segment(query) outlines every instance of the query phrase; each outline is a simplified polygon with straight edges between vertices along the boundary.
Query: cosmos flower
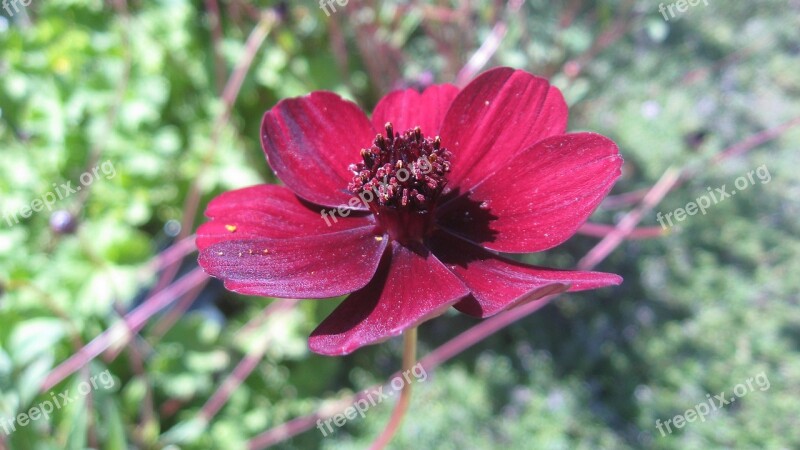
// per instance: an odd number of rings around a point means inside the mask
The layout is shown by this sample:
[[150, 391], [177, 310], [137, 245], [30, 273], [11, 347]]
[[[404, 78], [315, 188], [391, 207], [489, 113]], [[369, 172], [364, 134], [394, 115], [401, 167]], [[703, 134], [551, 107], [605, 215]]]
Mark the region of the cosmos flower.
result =
[[445, 312], [451, 306], [466, 314], [484, 318], [550, 294], [591, 289], [622, 283], [615, 274], [551, 269], [523, 264], [500, 254], [540, 252], [559, 245], [573, 235], [605, 197], [620, 174], [622, 159], [614, 142], [595, 133], [565, 134], [569, 113], [561, 92], [542, 79], [520, 70], [497, 68], [483, 73], [461, 91], [451, 85], [433, 85], [420, 94], [414, 90], [394, 91], [379, 101], [370, 119], [357, 105], [329, 92], [314, 92], [303, 97], [283, 100], [264, 115], [261, 131], [262, 144], [272, 170], [286, 186], [260, 185], [224, 193], [210, 203], [205, 213], [211, 220], [198, 229], [199, 262], [208, 274], [223, 280], [227, 289], [243, 294], [284, 298], [327, 298], [351, 294], [310, 334], [309, 347], [319, 354], [340, 355], [387, 339]]

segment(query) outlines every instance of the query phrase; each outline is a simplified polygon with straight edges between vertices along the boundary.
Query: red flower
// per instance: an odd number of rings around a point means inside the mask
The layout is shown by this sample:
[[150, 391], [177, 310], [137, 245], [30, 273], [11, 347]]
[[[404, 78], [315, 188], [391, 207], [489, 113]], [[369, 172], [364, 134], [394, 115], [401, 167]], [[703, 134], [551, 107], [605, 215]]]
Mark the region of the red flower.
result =
[[434, 85], [420, 94], [414, 90], [396, 91], [381, 99], [370, 119], [354, 104], [326, 91], [281, 101], [262, 118], [262, 142], [269, 164], [286, 186], [260, 185], [224, 193], [211, 202], [205, 214], [212, 220], [198, 229], [199, 263], [210, 275], [223, 279], [227, 289], [244, 294], [288, 298], [323, 298], [351, 294], [312, 334], [308, 344], [314, 352], [330, 355], [347, 354], [362, 346], [381, 342], [446, 311], [451, 306], [470, 315], [485, 317], [556, 292], [585, 290], [621, 283], [619, 275], [561, 270], [525, 265], [496, 254], [538, 252], [554, 247], [571, 237], [605, 197], [620, 174], [622, 160], [613, 141], [593, 133], [565, 134], [568, 110], [560, 91], [545, 80], [520, 70], [498, 68], [485, 72], [461, 91], [451, 85]]

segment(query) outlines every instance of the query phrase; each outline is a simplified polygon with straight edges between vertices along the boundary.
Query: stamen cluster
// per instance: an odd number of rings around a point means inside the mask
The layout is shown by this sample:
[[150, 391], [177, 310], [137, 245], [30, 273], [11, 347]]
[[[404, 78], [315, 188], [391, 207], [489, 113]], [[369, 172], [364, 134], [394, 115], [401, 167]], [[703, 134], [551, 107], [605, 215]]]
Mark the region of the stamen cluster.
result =
[[391, 123], [386, 123], [386, 138], [381, 134], [376, 135], [372, 146], [361, 150], [362, 162], [352, 164], [348, 167], [355, 175], [347, 187], [351, 192], [365, 200], [372, 210], [378, 207], [404, 208], [409, 207], [421, 212], [430, 211], [446, 183], [446, 175], [450, 170], [451, 153], [441, 145], [440, 138], [424, 137], [419, 127], [400, 133], [395, 133]]

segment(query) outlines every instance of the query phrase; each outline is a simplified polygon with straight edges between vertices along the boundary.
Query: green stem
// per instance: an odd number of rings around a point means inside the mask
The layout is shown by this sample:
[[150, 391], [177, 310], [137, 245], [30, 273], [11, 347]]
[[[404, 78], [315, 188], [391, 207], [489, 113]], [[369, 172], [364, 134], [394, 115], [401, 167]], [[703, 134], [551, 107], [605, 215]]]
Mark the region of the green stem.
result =
[[[409, 405], [412, 388], [410, 383], [406, 382], [401, 390], [400, 397], [393, 411], [389, 422], [384, 430], [372, 444], [369, 450], [381, 450], [386, 447], [400, 426], [407, 410]], [[402, 366], [402, 373], [410, 373], [416, 362], [417, 328], [415, 327], [405, 331], [404, 336], [404, 348]]]

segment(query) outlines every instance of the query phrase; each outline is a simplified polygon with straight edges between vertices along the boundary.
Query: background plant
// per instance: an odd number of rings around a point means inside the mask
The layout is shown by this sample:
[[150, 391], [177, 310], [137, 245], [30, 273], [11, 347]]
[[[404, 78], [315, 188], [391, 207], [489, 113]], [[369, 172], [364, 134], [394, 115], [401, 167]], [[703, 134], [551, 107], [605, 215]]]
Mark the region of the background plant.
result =
[[[328, 18], [314, 2], [172, 1], [151, 2], [50, 0], [34, 2], [23, 11], [0, 21], [0, 213], [17, 209], [104, 160], [112, 161], [118, 174], [58, 204], [78, 222], [73, 235], [41, 212], [13, 227], [0, 223], [0, 416], [19, 414], [46, 397], [45, 386], [58, 393], [108, 368], [118, 380], [118, 390], [100, 393], [1, 439], [0, 448], [161, 448], [172, 443], [186, 449], [241, 448], [262, 433], [308, 414], [334, 412], [336, 400], [389, 379], [399, 363], [400, 340], [334, 359], [315, 356], [306, 349], [306, 336], [337, 302], [286, 302], [232, 296], [187, 267], [173, 265], [176, 255], [192, 260], [191, 234], [207, 201], [219, 192], [274, 179], [263, 161], [258, 129], [263, 112], [280, 99], [320, 89], [334, 90], [368, 108], [391, 88], [467, 80], [486, 67], [506, 64], [547, 76], [564, 91], [571, 110], [570, 130], [595, 130], [617, 141], [626, 159], [625, 175], [583, 233], [558, 250], [529, 257], [528, 262], [570, 268], [639, 203], [664, 174], [676, 174], [656, 210], [670, 211], [764, 163], [773, 181], [742, 193], [662, 235], [653, 212], [645, 214], [635, 230], [597, 268], [625, 276], [621, 288], [564, 297], [443, 360], [427, 382], [416, 386], [409, 414], [393, 444], [397, 448], [596, 448], [797, 447], [800, 375], [799, 257], [797, 148], [800, 141], [800, 50], [796, 37], [800, 8], [796, 1], [712, 2], [665, 23], [654, 2], [621, 0], [550, 2], [352, 2]], [[110, 327], [137, 305], [149, 305], [157, 291], [173, 307], [146, 318], [142, 331], [127, 344], [115, 344], [73, 375], [57, 367]], [[654, 425], [763, 371], [772, 383], [770, 390], [753, 393], [710, 419], [661, 438]], [[326, 438], [314, 429], [278, 443], [279, 448], [363, 448], [383, 430], [392, 406], [385, 404]], [[443, 355], [442, 344], [478, 323], [455, 313], [421, 327], [419, 355]]]

